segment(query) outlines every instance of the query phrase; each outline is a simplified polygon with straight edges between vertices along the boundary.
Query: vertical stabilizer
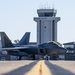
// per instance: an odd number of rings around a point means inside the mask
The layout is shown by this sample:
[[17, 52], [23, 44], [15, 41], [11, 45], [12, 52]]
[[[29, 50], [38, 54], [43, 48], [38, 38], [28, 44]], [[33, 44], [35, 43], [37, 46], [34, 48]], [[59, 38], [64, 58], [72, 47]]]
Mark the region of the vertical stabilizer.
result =
[[30, 32], [26, 32], [18, 44], [19, 45], [25, 45], [29, 44], [30, 36]]
[[5, 33], [6, 32], [0, 32], [0, 39], [2, 48], [14, 47], [11, 41]]

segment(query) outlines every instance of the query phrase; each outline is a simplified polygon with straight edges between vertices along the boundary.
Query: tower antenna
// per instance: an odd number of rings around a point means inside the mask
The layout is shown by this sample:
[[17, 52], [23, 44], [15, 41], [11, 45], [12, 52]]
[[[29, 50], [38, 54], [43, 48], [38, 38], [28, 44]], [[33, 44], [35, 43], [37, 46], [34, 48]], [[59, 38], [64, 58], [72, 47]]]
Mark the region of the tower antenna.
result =
[[55, 6], [53, 2], [52, 7], [52, 9], [55, 9]]

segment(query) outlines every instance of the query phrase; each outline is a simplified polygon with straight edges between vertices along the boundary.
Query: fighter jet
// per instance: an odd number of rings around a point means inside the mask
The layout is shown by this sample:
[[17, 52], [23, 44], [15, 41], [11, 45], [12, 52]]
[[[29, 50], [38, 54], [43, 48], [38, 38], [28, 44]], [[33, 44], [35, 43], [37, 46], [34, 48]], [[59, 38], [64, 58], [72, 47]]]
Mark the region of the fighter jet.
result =
[[3, 49], [1, 50], [6, 50], [7, 51], [9, 55], [18, 56], [27, 56], [28, 54], [24, 52], [20, 52], [19, 50], [9, 50], [3, 48], [5, 48], [18, 47], [22, 46], [27, 45], [29, 44], [30, 36], [30, 32], [26, 32], [19, 42], [20, 43], [14, 44], [13, 44], [6, 34], [5, 32], [0, 32], [0, 41], [2, 48], [1, 46], [0, 50]]
[[[26, 37], [24, 36], [20, 42], [18, 42], [20, 43], [15, 46], [13, 46], [13, 45], [5, 33], [3, 33], [3, 38], [1, 35], [2, 47], [2, 48], [0, 49], [5, 50], [9, 53], [8, 54], [12, 55], [19, 56], [19, 59], [23, 58], [21, 57], [29, 54], [32, 54], [35, 60], [35, 56], [36, 54], [39, 55], [46, 55], [46, 54], [50, 55], [54, 54], [63, 53], [67, 50], [66, 49], [62, 47], [56, 42], [53, 41], [51, 42], [52, 41], [41, 44], [37, 45], [38, 44], [35, 45], [31, 44], [33, 45], [27, 44], [29, 43], [29, 39], [28, 41], [29, 37]], [[25, 42], [25, 37], [27, 40]], [[26, 43], [26, 42], [27, 42], [28, 43]]]

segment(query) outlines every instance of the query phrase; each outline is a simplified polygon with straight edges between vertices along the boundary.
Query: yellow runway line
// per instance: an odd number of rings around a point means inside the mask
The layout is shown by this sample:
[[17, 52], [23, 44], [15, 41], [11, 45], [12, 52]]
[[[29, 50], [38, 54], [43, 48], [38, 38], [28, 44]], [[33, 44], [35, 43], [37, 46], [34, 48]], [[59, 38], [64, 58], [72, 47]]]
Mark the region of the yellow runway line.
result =
[[29, 72], [24, 75], [39, 75], [40, 63], [42, 61], [40, 61], [29, 71], [27, 71]]
[[24, 75], [52, 75], [50, 71], [42, 59], [41, 61], [40, 61], [29, 71], [27, 71], [29, 72]]
[[52, 75], [52, 74], [50, 70], [46, 65], [44, 61], [42, 61], [42, 75]]

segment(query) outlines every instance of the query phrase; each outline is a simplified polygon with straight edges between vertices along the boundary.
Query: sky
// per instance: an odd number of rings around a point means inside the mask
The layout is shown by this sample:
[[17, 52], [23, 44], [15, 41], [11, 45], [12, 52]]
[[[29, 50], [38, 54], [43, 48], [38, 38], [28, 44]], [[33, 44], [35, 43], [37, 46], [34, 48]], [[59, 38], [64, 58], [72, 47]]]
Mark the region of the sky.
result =
[[37, 26], [35, 20], [34, 22], [34, 17], [38, 17], [37, 13], [37, 9], [46, 8], [52, 8], [52, 7], [56, 9], [57, 11], [57, 17], [60, 17], [61, 19], [58, 23], [58, 36], [57, 34], [58, 42], [59, 42], [63, 44], [63, 43], [75, 41], [75, 0], [0, 0], [0, 32], [5, 32], [9, 37], [12, 41], [12, 42], [17, 39], [19, 39], [20, 40], [26, 31], [27, 32], [31, 32], [30, 39], [31, 42], [36, 42], [37, 40], [37, 32], [36, 28]]

